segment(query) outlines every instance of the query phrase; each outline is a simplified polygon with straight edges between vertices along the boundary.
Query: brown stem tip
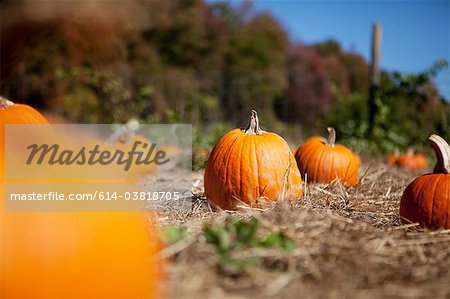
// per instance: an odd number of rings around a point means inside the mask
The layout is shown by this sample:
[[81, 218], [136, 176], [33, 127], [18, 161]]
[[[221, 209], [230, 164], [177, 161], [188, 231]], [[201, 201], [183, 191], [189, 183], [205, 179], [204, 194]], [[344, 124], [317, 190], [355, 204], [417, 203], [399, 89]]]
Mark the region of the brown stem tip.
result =
[[333, 147], [335, 146], [336, 138], [336, 132], [334, 128], [330, 127], [328, 127], [327, 130], [329, 135], [328, 136], [326, 144], [327, 145], [331, 147]]
[[441, 137], [437, 135], [433, 134], [429, 138], [430, 143], [434, 150], [436, 154], [437, 159], [437, 163], [434, 169], [434, 173], [438, 174], [436, 173], [450, 174], [450, 145]]
[[259, 135], [263, 133], [264, 131], [261, 130], [259, 126], [259, 121], [258, 114], [256, 110], [251, 110], [251, 113], [249, 125], [244, 129], [244, 133], [248, 135]]

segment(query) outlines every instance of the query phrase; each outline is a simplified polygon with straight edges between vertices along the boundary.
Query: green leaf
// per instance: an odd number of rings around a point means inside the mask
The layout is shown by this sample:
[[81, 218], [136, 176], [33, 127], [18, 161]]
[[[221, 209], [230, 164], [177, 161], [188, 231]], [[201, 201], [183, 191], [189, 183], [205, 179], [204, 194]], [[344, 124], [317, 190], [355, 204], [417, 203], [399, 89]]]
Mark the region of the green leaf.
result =
[[230, 240], [228, 232], [224, 229], [226, 228], [222, 226], [205, 226], [203, 229], [203, 233], [205, 238], [207, 242], [212, 244], [215, 245], [219, 254], [224, 254], [229, 250], [230, 246]]
[[240, 242], [244, 244], [252, 244], [256, 237], [256, 233], [259, 226], [259, 221], [255, 218], [253, 218], [249, 221], [239, 220], [234, 223], [234, 227], [236, 231], [236, 235], [238, 242]]
[[295, 243], [280, 232], [273, 232], [269, 234], [268, 234], [265, 238], [259, 241], [257, 245], [258, 247], [269, 248], [280, 248], [287, 251], [291, 251], [295, 249], [296, 248], [296, 244]]
[[167, 244], [172, 244], [180, 241], [184, 239], [185, 237], [185, 232], [181, 227], [173, 226], [168, 226], [161, 232], [161, 236], [160, 236], [163, 242]]

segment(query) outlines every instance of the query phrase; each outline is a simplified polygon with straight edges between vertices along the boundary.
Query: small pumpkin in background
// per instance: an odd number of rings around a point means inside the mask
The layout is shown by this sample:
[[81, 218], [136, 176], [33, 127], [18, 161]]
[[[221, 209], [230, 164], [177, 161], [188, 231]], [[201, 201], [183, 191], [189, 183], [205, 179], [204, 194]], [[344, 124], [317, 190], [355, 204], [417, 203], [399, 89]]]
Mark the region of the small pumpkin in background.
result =
[[414, 151], [411, 147], [407, 152], [406, 154], [399, 156], [395, 162], [395, 165], [400, 168], [405, 169], [410, 169], [416, 171], [418, 171], [426, 169], [428, 165], [427, 166], [427, 161], [425, 157], [421, 154], [419, 153], [414, 153]]
[[168, 169], [175, 168], [178, 163], [180, 159], [182, 151], [179, 147], [172, 145], [163, 145], [159, 147], [159, 150], [164, 152], [165, 154], [165, 158], [169, 159], [169, 161], [164, 167]]
[[443, 138], [437, 135], [432, 135], [429, 139], [431, 145], [435, 151], [437, 159], [437, 163], [433, 173], [419, 176], [406, 188], [402, 196], [400, 204], [400, 214], [404, 223], [410, 223], [408, 222], [418, 223], [423, 227], [431, 229], [437, 229], [439, 228], [450, 229], [450, 146]]
[[[136, 147], [136, 151], [144, 152], [142, 159], [145, 159], [147, 153], [150, 149], [153, 143], [146, 137], [142, 135], [136, 133], [130, 130], [126, 129], [127, 125], [121, 128], [120, 128], [107, 140], [106, 144], [112, 144], [116, 148], [121, 150], [125, 152], [131, 151], [135, 142], [140, 142]], [[129, 177], [137, 177], [152, 174], [156, 172], [157, 166], [155, 163], [136, 165], [137, 156], [133, 156], [133, 162], [129, 170]], [[156, 147], [151, 155], [149, 159], [154, 159], [157, 149]]]
[[277, 134], [260, 130], [259, 119], [256, 111], [252, 109], [249, 126], [244, 129], [235, 129], [227, 133], [219, 139], [208, 159], [204, 175], [205, 194], [209, 202], [214, 206], [223, 209], [235, 209], [242, 203], [259, 208], [265, 201], [274, 201], [280, 199], [293, 200], [302, 197], [302, 180], [293, 155], [286, 141]]
[[418, 170], [423, 170], [427, 168], [428, 167], [428, 163], [426, 158], [423, 154], [417, 153], [413, 156], [415, 156], [416, 163]]
[[358, 179], [358, 170], [360, 163], [356, 154], [346, 147], [335, 143], [336, 135], [334, 128], [328, 128], [329, 135], [327, 140], [316, 138], [308, 141], [298, 148], [295, 156], [298, 166], [303, 178], [310, 182], [323, 183], [329, 183], [337, 179], [341, 180], [345, 184], [349, 186], [356, 186]]
[[400, 153], [398, 148], [397, 147], [394, 151], [394, 153], [388, 156], [387, 160], [387, 164], [390, 165], [395, 165], [396, 162], [400, 156]]

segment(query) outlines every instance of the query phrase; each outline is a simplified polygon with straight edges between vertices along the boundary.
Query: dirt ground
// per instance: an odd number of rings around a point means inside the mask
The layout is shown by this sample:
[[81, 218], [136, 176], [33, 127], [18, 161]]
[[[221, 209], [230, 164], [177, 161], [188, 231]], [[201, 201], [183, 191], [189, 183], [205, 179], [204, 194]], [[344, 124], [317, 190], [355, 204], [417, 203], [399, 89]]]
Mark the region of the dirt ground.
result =
[[[181, 226], [186, 235], [182, 240], [167, 246], [160, 253], [165, 260], [166, 281], [165, 293], [168, 298], [308, 298], [450, 298], [450, 230], [428, 231], [419, 229], [416, 224], [402, 224], [399, 215], [399, 203], [403, 190], [417, 174], [399, 170], [378, 162], [363, 165], [360, 170], [361, 179], [357, 188], [345, 188], [337, 182], [331, 185], [307, 184], [304, 198], [292, 204], [280, 203], [267, 210], [262, 211], [245, 208], [238, 212], [213, 212], [203, 196], [202, 172], [194, 173], [194, 207], [192, 213], [159, 213], [158, 225], [163, 229], [169, 226]], [[232, 219], [253, 219], [257, 219], [260, 224], [258, 234], [279, 232], [295, 243], [295, 249], [288, 251], [275, 248], [246, 247], [233, 251], [233, 259], [254, 258], [255, 264], [232, 270], [224, 268], [216, 247], [207, 241], [202, 229], [206, 225], [224, 225]]]

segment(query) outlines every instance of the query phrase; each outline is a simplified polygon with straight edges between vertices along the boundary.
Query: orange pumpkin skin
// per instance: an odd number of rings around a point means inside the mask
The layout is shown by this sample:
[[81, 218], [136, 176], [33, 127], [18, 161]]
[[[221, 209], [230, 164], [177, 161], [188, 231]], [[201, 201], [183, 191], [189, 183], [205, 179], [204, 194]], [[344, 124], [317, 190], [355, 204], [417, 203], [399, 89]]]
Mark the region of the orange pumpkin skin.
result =
[[[149, 231], [142, 213], [80, 212], [6, 212], [4, 187], [0, 185], [0, 298], [111, 298], [115, 297], [130, 298], [159, 298], [158, 282], [161, 271], [159, 262], [154, 256], [160, 245], [157, 239], [149, 236]], [[0, 97], [0, 183], [4, 185], [4, 148], [5, 136], [4, 129], [6, 124], [47, 124], [46, 119], [30, 106], [15, 104]]]
[[[48, 124], [48, 122], [43, 115], [33, 108], [27, 105], [21, 104], [16, 104], [10, 101], [0, 97], [0, 123], [3, 129], [5, 124]], [[2, 134], [4, 134], [2, 129]]]
[[[212, 205], [223, 209], [236, 209], [242, 202], [252, 206], [259, 207], [263, 200], [275, 201], [281, 197], [291, 200], [302, 197], [302, 180], [293, 155], [286, 141], [277, 134], [260, 131], [256, 111], [252, 111], [252, 120], [247, 130], [235, 129], [222, 136], [211, 153], [207, 163], [204, 176], [205, 194]], [[256, 125], [252, 126], [255, 121]]]
[[164, 145], [159, 148], [160, 150], [165, 152], [167, 157], [176, 157], [180, 156], [181, 152], [181, 149], [178, 147], [170, 145]]
[[435, 149], [438, 157], [438, 163], [433, 173], [420, 176], [413, 181], [405, 190], [402, 196], [400, 206], [400, 214], [404, 223], [417, 222], [420, 226], [432, 229], [444, 228], [450, 230], [450, 146], [440, 137], [432, 134], [430, 141]]
[[425, 157], [423, 155], [419, 154], [406, 154], [401, 156], [395, 161], [395, 165], [400, 168], [405, 169], [410, 169], [415, 171], [419, 171], [427, 168], [427, 161]]
[[416, 154], [415, 153], [414, 158], [416, 161], [416, 163], [418, 170], [423, 170], [427, 168], [428, 166], [427, 160], [424, 155], [420, 154]]
[[142, 214], [136, 213], [87, 212], [83, 213], [61, 212], [22, 212], [18, 213], [4, 212], [3, 201], [0, 216], [0, 241], [2, 245], [0, 256], [0, 298], [67, 298], [157, 298], [159, 270], [157, 260], [152, 258], [159, 245], [155, 239], [150, 237]]
[[410, 169], [415, 171], [419, 170], [418, 169], [417, 161], [416, 161], [413, 156], [403, 155], [404, 156], [400, 156], [395, 162], [395, 165], [400, 168], [405, 169]]
[[441, 228], [450, 229], [450, 174], [425, 174], [415, 179], [405, 190], [401, 199], [400, 210], [400, 215], [404, 218], [403, 223], [417, 222], [423, 227], [434, 229]]
[[[27, 105], [21, 104], [16, 104], [4, 98], [0, 97], [0, 173], [0, 179], [3, 175], [4, 163], [5, 136], [5, 124], [48, 124], [47, 120], [38, 111], [31, 107]], [[0, 188], [4, 190], [2, 187], [1, 185]]]
[[[308, 182], [325, 183], [329, 183], [337, 179], [339, 179], [345, 184], [349, 186], [356, 186], [358, 179], [358, 173], [359, 163], [358, 159], [354, 153], [344, 146], [334, 143], [333, 137], [330, 143], [317, 139], [309, 142], [305, 142], [297, 151], [295, 156], [300, 172], [302, 175], [303, 179], [306, 179], [306, 173]], [[333, 129], [330, 128], [330, 135], [335, 134]]]
[[314, 141], [322, 142], [326, 142], [326, 138], [325, 138], [322, 136], [313, 136], [309, 138], [305, 141], [305, 143], [308, 142], [316, 142]]
[[[144, 136], [138, 134], [134, 134], [131, 138], [128, 143], [123, 143], [126, 141], [122, 140], [117, 141], [114, 145], [119, 149], [123, 151], [127, 152], [131, 150], [135, 142], [142, 142], [136, 146], [136, 151], [141, 151], [145, 153], [148, 151], [152, 143], [149, 139]], [[138, 165], [133, 162], [129, 170], [129, 177], [133, 178], [147, 175], [155, 173], [157, 169], [157, 165], [155, 163], [151, 163], [147, 165], [145, 164]], [[153, 159], [157, 149], [155, 149], [151, 157]], [[144, 144], [147, 144], [147, 147], [144, 148]], [[137, 156], [132, 159], [137, 160]]]
[[387, 164], [390, 165], [395, 165], [396, 162], [400, 156], [400, 153], [398, 148], [396, 148], [394, 152], [393, 154], [392, 152], [392, 154], [388, 156], [387, 160]]
[[390, 155], [387, 160], [387, 164], [390, 165], [394, 165], [398, 159], [399, 157], [398, 155], [392, 154], [394, 155]]

